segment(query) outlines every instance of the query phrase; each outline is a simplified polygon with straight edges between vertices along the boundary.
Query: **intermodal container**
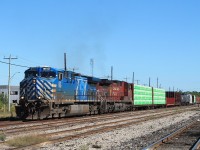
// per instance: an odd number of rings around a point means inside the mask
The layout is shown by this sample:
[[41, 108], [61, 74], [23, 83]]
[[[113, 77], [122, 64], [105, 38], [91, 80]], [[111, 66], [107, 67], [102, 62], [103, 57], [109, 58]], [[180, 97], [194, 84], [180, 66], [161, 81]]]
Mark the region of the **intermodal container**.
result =
[[156, 105], [165, 105], [166, 104], [166, 100], [165, 91], [164, 89], [153, 88], [153, 104]]
[[134, 88], [133, 92], [134, 96], [134, 104], [135, 106], [140, 105], [140, 106], [147, 105], [151, 105], [153, 104], [152, 101], [153, 103], [152, 99], [153, 101], [152, 97], [153, 99], [152, 94], [152, 87], [150, 87], [139, 85], [134, 84]]

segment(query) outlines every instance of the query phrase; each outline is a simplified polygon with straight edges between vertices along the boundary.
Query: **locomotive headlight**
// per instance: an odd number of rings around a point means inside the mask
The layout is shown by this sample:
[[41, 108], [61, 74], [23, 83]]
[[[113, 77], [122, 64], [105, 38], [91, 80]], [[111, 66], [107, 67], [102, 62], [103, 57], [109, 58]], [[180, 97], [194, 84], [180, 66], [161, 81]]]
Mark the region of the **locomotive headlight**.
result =
[[41, 99], [40, 95], [38, 98], [39, 99]]
[[37, 83], [36, 82], [35, 78], [34, 80], [33, 78], [33, 84]]
[[24, 99], [23, 95], [22, 97], [21, 95], [20, 99]]

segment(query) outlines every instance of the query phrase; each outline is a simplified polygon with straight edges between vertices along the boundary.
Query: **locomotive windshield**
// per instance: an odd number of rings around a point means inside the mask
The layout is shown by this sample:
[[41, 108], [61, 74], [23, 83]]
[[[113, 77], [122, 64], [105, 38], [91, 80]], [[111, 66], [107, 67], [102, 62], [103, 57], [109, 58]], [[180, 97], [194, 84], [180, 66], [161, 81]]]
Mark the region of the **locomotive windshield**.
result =
[[30, 77], [37, 77], [38, 76], [38, 72], [36, 71], [26, 71], [25, 74], [25, 78]]
[[41, 72], [41, 77], [48, 78], [55, 78], [56, 77], [56, 73], [52, 71], [44, 71], [46, 72]]

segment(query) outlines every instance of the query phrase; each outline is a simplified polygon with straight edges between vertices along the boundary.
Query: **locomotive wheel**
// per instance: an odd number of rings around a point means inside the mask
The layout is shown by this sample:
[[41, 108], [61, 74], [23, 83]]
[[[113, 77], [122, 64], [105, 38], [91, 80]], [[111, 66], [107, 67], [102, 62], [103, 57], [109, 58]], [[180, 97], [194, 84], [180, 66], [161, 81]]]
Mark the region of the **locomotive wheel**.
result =
[[52, 118], [54, 118], [54, 115], [56, 114], [52, 114]]
[[98, 114], [103, 114], [107, 111], [105, 111], [105, 107], [100, 106], [98, 110]]
[[41, 115], [41, 111], [42, 110], [38, 109], [37, 114], [37, 119], [40, 120], [41, 118], [40, 119]]

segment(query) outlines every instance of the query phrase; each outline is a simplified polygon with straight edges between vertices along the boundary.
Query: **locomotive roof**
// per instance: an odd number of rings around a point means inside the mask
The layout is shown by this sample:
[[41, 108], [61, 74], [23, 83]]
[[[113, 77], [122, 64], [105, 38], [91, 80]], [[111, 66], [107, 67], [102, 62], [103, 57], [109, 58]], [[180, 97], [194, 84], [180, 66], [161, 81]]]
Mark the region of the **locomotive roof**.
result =
[[63, 69], [59, 69], [51, 67], [46, 66], [42, 67], [38, 66], [40, 67], [31, 67], [26, 70], [27, 71], [32, 71], [30, 70], [34, 71], [38, 70], [45, 71], [51, 70], [58, 71], [62, 71], [60, 72], [65, 71]]

